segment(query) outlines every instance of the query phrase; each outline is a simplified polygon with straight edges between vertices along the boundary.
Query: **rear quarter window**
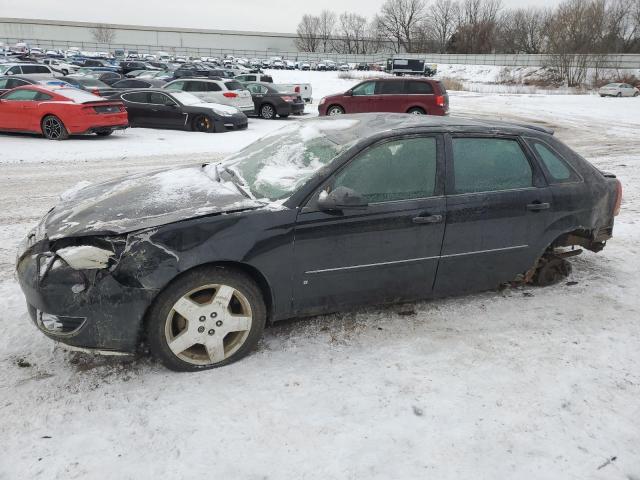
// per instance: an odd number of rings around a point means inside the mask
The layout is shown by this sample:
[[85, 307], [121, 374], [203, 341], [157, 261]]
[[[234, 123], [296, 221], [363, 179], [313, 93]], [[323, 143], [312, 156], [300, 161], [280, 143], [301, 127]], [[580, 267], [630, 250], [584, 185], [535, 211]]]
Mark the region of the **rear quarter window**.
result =
[[244, 88], [243, 87], [239, 82], [235, 81], [226, 81], [228, 82], [224, 82], [227, 89], [230, 90], [241, 90]]
[[552, 148], [544, 143], [537, 140], [527, 139], [527, 142], [531, 147], [543, 165], [545, 171], [549, 182], [554, 184], [580, 181], [579, 177], [562, 157]]

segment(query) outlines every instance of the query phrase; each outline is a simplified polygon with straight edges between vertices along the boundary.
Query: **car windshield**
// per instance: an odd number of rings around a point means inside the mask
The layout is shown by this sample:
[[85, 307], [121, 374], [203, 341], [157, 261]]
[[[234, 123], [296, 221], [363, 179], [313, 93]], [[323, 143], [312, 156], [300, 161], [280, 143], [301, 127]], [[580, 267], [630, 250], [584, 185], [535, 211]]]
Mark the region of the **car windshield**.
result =
[[0, 74], [4, 74], [12, 65], [0, 65]]
[[224, 161], [222, 166], [235, 170], [257, 199], [277, 200], [289, 197], [297, 189], [313, 176], [316, 172], [329, 163], [340, 153], [357, 141], [358, 135], [349, 132], [357, 127], [360, 121], [351, 119], [330, 120], [311, 120], [288, 126], [262, 138]]
[[172, 91], [171, 93], [173, 96], [175, 98], [184, 105], [193, 105], [203, 103], [201, 99], [190, 93], [186, 92]]

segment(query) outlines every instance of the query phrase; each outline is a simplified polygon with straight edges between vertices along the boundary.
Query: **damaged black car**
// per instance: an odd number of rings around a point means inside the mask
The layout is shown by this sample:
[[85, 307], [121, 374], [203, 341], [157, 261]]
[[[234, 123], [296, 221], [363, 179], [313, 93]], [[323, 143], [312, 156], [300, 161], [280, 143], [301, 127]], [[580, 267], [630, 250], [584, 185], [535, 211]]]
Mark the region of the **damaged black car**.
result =
[[569, 271], [567, 258], [587, 249], [598, 253], [610, 238], [622, 195], [620, 182], [612, 174], [601, 172], [557, 139], [545, 128], [496, 122], [386, 114], [363, 114], [297, 122], [261, 139], [221, 163], [190, 166], [140, 174], [68, 191], [25, 239], [18, 252], [17, 273], [33, 322], [44, 334], [71, 347], [110, 353], [134, 353], [142, 343], [167, 367], [187, 372], [225, 365], [244, 356], [256, 346], [267, 323], [371, 305], [404, 302], [496, 288], [507, 281], [551, 285]]

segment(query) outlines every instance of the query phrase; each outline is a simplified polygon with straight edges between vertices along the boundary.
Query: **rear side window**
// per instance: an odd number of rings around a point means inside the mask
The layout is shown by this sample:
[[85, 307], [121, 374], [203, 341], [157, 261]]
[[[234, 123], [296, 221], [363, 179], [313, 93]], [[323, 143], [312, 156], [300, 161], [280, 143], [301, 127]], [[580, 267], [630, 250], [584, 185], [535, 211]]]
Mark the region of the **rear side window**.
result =
[[334, 183], [334, 188], [342, 186], [352, 189], [362, 195], [369, 203], [376, 203], [430, 197], [434, 194], [436, 182], [437, 150], [436, 137], [426, 137], [424, 138], [410, 138], [393, 141], [374, 146], [358, 156], [341, 172], [337, 176]]
[[36, 99], [39, 93], [38, 91], [30, 90], [18, 90], [16, 91], [12, 91], [6, 94], [2, 97], [4, 100], [17, 101], [32, 101]]
[[136, 103], [149, 103], [148, 93], [146, 92], [131, 92], [133, 93], [128, 93], [121, 95], [124, 100]]
[[530, 164], [525, 154], [517, 141], [510, 139], [488, 138], [453, 138], [454, 190], [458, 194], [507, 190], [531, 187], [533, 183], [533, 172]]
[[241, 90], [244, 88], [243, 87], [239, 82], [235, 81], [226, 81], [228, 82], [224, 82], [227, 89], [230, 90]]
[[382, 81], [378, 83], [377, 93], [380, 94], [392, 95], [404, 94], [404, 81]]
[[213, 91], [213, 92], [222, 90], [220, 86], [216, 83], [212, 82], [207, 82], [207, 91]]
[[207, 86], [206, 82], [196, 81], [187, 81], [186, 84], [185, 91], [194, 92], [200, 92], [207, 91]]
[[560, 156], [548, 146], [541, 142], [529, 139], [527, 141], [534, 150], [544, 165], [546, 172], [548, 173], [549, 183], [562, 183], [578, 181], [579, 177], [575, 173]]
[[185, 82], [183, 81], [178, 81], [164, 87], [168, 90], [172, 90], [179, 91], [185, 90]]
[[427, 82], [415, 81], [407, 81], [407, 94], [433, 94], [433, 89], [431, 84]]

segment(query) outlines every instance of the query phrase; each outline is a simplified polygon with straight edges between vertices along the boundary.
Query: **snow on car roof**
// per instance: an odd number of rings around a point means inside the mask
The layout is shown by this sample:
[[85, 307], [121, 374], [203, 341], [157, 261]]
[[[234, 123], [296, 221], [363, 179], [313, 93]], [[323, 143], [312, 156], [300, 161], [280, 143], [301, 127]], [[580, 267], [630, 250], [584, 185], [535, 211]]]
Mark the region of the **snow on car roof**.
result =
[[55, 91], [55, 93], [65, 97], [71, 100], [75, 103], [81, 103], [90, 102], [103, 99], [98, 96], [82, 90], [75, 88], [63, 87], [61, 88], [50, 88]]

